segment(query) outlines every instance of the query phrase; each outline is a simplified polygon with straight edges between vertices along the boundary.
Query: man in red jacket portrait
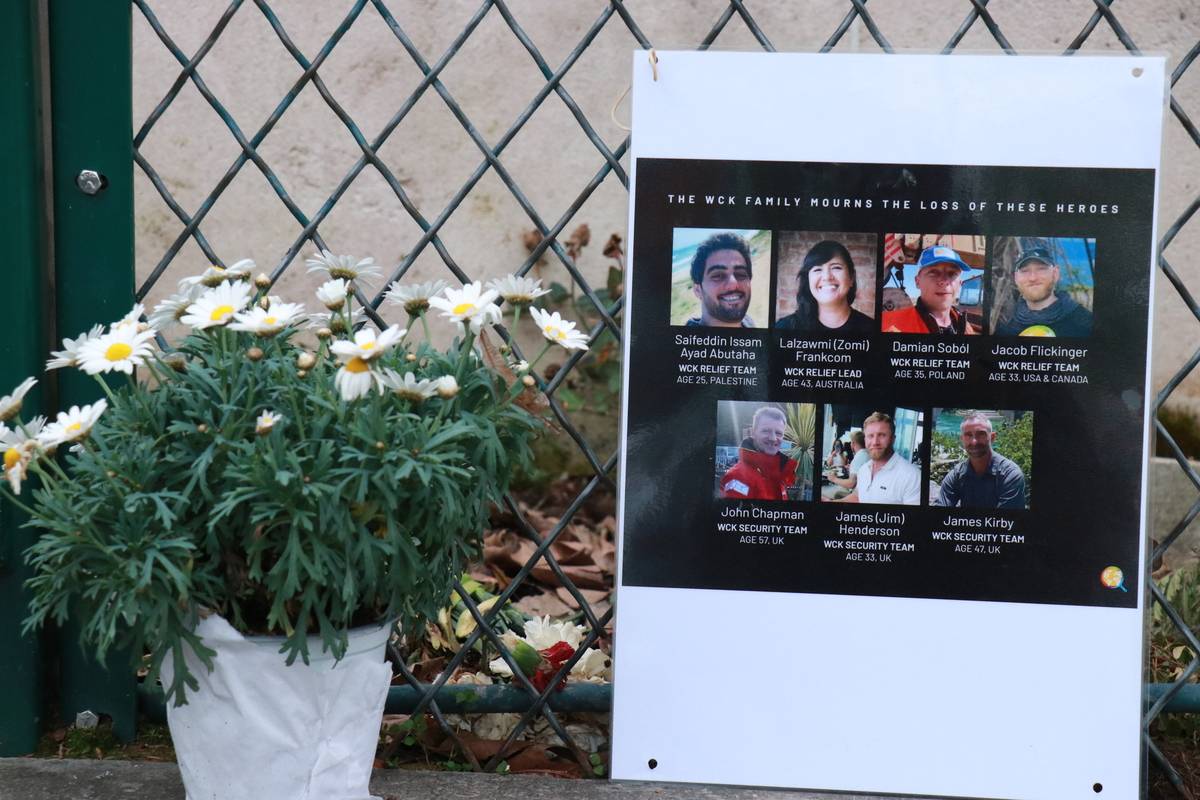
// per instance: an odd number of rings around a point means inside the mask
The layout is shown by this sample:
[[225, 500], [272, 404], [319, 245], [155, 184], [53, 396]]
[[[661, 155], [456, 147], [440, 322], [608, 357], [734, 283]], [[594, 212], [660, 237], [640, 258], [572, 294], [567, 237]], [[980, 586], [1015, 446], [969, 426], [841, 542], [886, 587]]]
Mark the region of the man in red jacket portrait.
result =
[[722, 498], [765, 500], [787, 500], [787, 489], [795, 483], [798, 463], [780, 452], [785, 436], [787, 424], [783, 411], [773, 406], [763, 406], [756, 411], [753, 417], [749, 436], [744, 439], [739, 450], [737, 463], [724, 474], [719, 482]]

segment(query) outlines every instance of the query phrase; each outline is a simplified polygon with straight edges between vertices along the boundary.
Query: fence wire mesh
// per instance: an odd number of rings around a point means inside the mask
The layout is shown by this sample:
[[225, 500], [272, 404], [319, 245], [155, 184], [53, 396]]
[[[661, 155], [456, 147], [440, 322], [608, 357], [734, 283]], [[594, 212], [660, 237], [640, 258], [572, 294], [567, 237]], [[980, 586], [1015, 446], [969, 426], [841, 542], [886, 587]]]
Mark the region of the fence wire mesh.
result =
[[[743, 0], [678, 3], [692, 41], [655, 42], [638, 19], [652, 15], [648, 6], [617, 0], [572, 3], [570, 11], [557, 10], [556, 36], [539, 48], [527, 22], [551, 9], [515, 0], [482, 0], [462, 21], [432, 3], [351, 0], [322, 40], [313, 38], [310, 25], [284, 24], [281, 0], [235, 0], [213, 17], [184, 15], [171, 35], [168, 3], [133, 0], [136, 38], [158, 40], [170, 59], [135, 57], [135, 83], [148, 71], [175, 76], [144, 119], [135, 120], [134, 161], [146, 180], [139, 200], [138, 299], [149, 297], [174, 263], [200, 258], [219, 265], [244, 253], [205, 235], [223, 201], [235, 205], [239, 195], [229, 188], [255, 170], [295, 228], [289, 241], [272, 255], [271, 278], [282, 281], [306, 247], [347, 251], [332, 218], [339, 203], [363, 182], [381, 181], [415, 231], [391, 266], [388, 281], [411, 276], [421, 259], [465, 282], [482, 277], [447, 234], [455, 217], [479, 199], [479, 186], [503, 187], [532, 231], [525, 251], [492, 271], [526, 274], [550, 261], [562, 269], [595, 311], [589, 342], [620, 338], [621, 300], [597, 289], [564, 234], [605, 186], [628, 190], [626, 167], [629, 138], [608, 123], [595, 103], [580, 102], [567, 87], [565, 78], [602, 82], [616, 98], [626, 80], [626, 52], [631, 48], [727, 46], [777, 48], [767, 30], [797, 10]], [[430, 713], [446, 736], [458, 743], [458, 731], [434, 699], [479, 640], [486, 640], [506, 661], [531, 702], [495, 756], [482, 764], [466, 746], [460, 748], [475, 769], [494, 770], [510, 744], [540, 717], [566, 745], [587, 775], [592, 773], [587, 753], [548, 704], [556, 679], [540, 692], [526, 679], [490, 623], [540, 563], [545, 565], [573, 600], [587, 633], [574, 658], [558, 671], [563, 678], [586, 649], [611, 635], [612, 608], [598, 614], [551, 549], [594, 493], [612, 491], [617, 454], [612, 442], [594, 443], [563, 398], [568, 380], [592, 353], [576, 352], [551, 376], [536, 376], [555, 418], [586, 464], [586, 477], [556, 523], [541, 533], [517, 498], [507, 497], [506, 510], [535, 549], [493, 605], [484, 612], [461, 584], [456, 588], [476, 626], [432, 683], [420, 683], [400, 651], [390, 653], [399, 676], [422, 693], [414, 714]], [[321, 74], [340, 49], [352, 51], [355, 26], [384, 24], [393, 48], [416, 69], [416, 83], [388, 98], [390, 116], [380, 120], [380, 98], [357, 116], [371, 116], [374, 125], [361, 124]], [[234, 22], [255, 16], [254, 48], [281, 47], [295, 65], [295, 74], [243, 76], [270, 108], [258, 125], [245, 126], [201, 72], [225, 54], [219, 46]], [[448, 171], [434, 197], [411, 190], [404, 160], [387, 146], [408, 121], [428, 113], [430, 102], [439, 102], [470, 146], [465, 179]], [[288, 142], [269, 151], [265, 143], [292, 116], [315, 113], [312, 90], [353, 141], [352, 164], [319, 192], [279, 170], [287, 147], [298, 147], [295, 125], [281, 134]], [[485, 73], [496, 70], [474, 39], [496, 43], [497, 30], [520, 47], [506, 62], [533, 65], [532, 95], [506, 126], [479, 123], [478, 101], [464, 102], [448, 76], [462, 61]], [[231, 136], [236, 145], [211, 189], [180, 178], [174, 164], [178, 146], [151, 147], [152, 133], [170, 123], [171, 106], [198, 96], [221, 124], [192, 132], [212, 146], [218, 134]], [[884, 34], [884, 17], [896, 22], [895, 8], [858, 0], [813, 3], [812, 18], [832, 25], [827, 38], [788, 44], [792, 48], [894, 51], [898, 47], [930, 48], [927, 26], [919, 41], [894, 41]], [[569, 148], [570, 160], [554, 159], [554, 197], [510, 167], [505, 155], [537, 116], [566, 111], [588, 144]], [[1142, 52], [1114, 9], [1115, 0], [1082, 0], [1054, 9], [1055, 20], [1072, 19], [1075, 26], [1052, 39], [1066, 57], [1102, 38], [1098, 48]], [[938, 48], [944, 55], [966, 47], [1018, 52], [997, 21], [1001, 9], [985, 0], [935, 3], [940, 29], [953, 31]], [[1184, 191], [1196, 191], [1200, 134], [1176, 92], [1200, 54], [1200, 40], [1180, 56], [1171, 75], [1170, 115], [1183, 142], [1169, 149], [1164, 170], [1185, 169]], [[1172, 260], [1195, 260], [1194, 249], [1170, 248], [1200, 208], [1198, 193], [1174, 219], [1164, 219], [1158, 266], [1190, 315], [1183, 341], [1196, 341], [1200, 306]], [[1152, 757], [1181, 795], [1188, 789], [1148, 732], [1168, 701], [1200, 672], [1200, 657], [1193, 657], [1164, 694], [1145, 710], [1143, 729]], [[1196, 492], [1194, 503], [1152, 553], [1157, 562], [1200, 513], [1200, 476], [1161, 421], [1156, 429]], [[1200, 640], [1155, 581], [1151, 597], [1194, 654], [1200, 654]], [[1200, 362], [1200, 348], [1166, 379], [1154, 402], [1158, 412]], [[589, 47], [616, 36], [620, 60], [588, 61]], [[156, 217], [154, 237], [142, 225], [142, 210], [152, 203], [169, 212]], [[382, 291], [369, 297], [359, 297], [377, 323]], [[564, 144], [539, 138], [531, 147], [549, 155]], [[451, 32], [458, 30], [444, 45], [430, 31]], [[562, 108], [548, 111], [551, 94]], [[277, 101], [268, 92], [286, 86]]]

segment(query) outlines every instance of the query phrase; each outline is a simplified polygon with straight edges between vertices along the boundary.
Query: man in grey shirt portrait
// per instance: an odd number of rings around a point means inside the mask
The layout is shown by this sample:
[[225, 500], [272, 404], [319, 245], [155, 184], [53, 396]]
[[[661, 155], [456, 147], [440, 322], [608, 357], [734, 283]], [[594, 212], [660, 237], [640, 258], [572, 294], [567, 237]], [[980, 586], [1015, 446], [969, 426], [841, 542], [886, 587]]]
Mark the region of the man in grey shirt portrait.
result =
[[1025, 477], [1019, 466], [1011, 460], [993, 451], [992, 446], [996, 438], [990, 418], [972, 411], [963, 419], [960, 427], [961, 443], [968, 457], [953, 466], [941, 483], [939, 505], [952, 507], [998, 509], [1026, 509]]

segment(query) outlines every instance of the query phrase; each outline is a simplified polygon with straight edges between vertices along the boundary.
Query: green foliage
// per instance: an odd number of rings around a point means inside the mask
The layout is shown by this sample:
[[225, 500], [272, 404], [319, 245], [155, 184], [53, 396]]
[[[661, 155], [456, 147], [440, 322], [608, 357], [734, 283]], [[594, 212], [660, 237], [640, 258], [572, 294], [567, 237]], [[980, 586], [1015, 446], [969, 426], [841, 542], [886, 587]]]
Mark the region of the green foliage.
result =
[[1033, 414], [1027, 413], [1020, 416], [1008, 425], [1001, 426], [997, 431], [996, 441], [993, 446], [994, 451], [1003, 455], [1016, 463], [1024, 474], [1026, 482], [1026, 503], [1032, 503], [1034, 479], [1032, 452], [1033, 436]]
[[[556, 396], [568, 411], [584, 410], [597, 414], [612, 416], [615, 421], [622, 380], [621, 347], [613, 332], [606, 327], [601, 332], [564, 385], [556, 392]], [[584, 294], [571, 275], [568, 287], [556, 282], [550, 283], [546, 306], [575, 315], [584, 331], [593, 327], [603, 320], [601, 312], [622, 297], [624, 281], [624, 254], [620, 235], [612, 234], [602, 253], [610, 261], [604, 287], [592, 289], [599, 306], [588, 295]], [[568, 244], [568, 251], [577, 259], [590, 239], [590, 233], [584, 233], [586, 225], [572, 234]]]
[[72, 727], [67, 729], [62, 744], [63, 757], [75, 759], [96, 757], [98, 751], [104, 755], [119, 748], [120, 744], [112, 730], [111, 725], [101, 725], [90, 729]]
[[816, 430], [816, 404], [807, 403], [790, 403], [785, 405], [785, 414], [787, 422], [786, 438], [795, 445], [787, 454], [799, 463], [798, 474], [803, 483], [812, 484]]
[[[396, 616], [412, 631], [447, 603], [453, 581], [479, 549], [489, 503], [500, 499], [515, 468], [525, 462], [534, 419], [511, 401], [523, 387], [509, 387], [477, 357], [470, 334], [443, 353], [427, 345], [396, 348], [374, 363], [425, 378], [455, 376], [459, 391], [418, 402], [390, 392], [344, 401], [334, 382], [338, 367], [321, 343], [311, 369], [296, 369], [303, 350], [285, 333], [269, 338], [217, 328], [188, 335], [179, 348], [187, 367], [175, 371], [162, 359], [150, 362], [151, 384], [128, 384], [115, 392], [84, 448], [65, 457], [65, 473], [48, 460], [41, 488], [34, 493], [32, 524], [43, 532], [26, 557], [35, 571], [27, 629], [72, 616], [81, 626], [83, 639], [101, 659], [112, 647], [150, 653], [151, 680], [171, 652], [176, 671], [166, 695], [181, 704], [198, 685], [182, 657], [188, 647], [207, 665], [214, 653], [192, 632], [199, 614], [215, 610], [244, 634], [282, 634], [288, 663], [309, 657], [307, 637], [315, 635], [336, 658], [345, 653], [347, 628]], [[256, 433], [256, 417], [266, 409], [284, 415], [268, 432]]]
[[[1165, 597], [1177, 611], [1181, 619], [1190, 629], [1200, 631], [1200, 563], [1193, 562], [1177, 572], [1170, 573], [1158, 583]], [[1160, 604], [1154, 603], [1152, 616], [1155, 635], [1162, 635], [1168, 637], [1178, 637], [1178, 633]]]
[[957, 461], [965, 457], [965, 454], [958, 439], [935, 429], [933, 433], [931, 451], [932, 453], [930, 479], [939, 485]]
[[[1160, 604], [1154, 603], [1152, 607], [1150, 643], [1150, 681], [1162, 683], [1171, 683], [1178, 679], [1198, 656], [1191, 645], [1166, 614]], [[1159, 585], [1165, 597], [1177, 611], [1182, 622], [1193, 632], [1200, 632], [1200, 563], [1192, 563], [1159, 581]], [[1200, 748], [1200, 716], [1193, 714], [1164, 714], [1156, 719], [1152, 731], [1155, 735], [1187, 744], [1192, 749]], [[1200, 679], [1200, 675], [1193, 674], [1188, 682], [1195, 683]]]

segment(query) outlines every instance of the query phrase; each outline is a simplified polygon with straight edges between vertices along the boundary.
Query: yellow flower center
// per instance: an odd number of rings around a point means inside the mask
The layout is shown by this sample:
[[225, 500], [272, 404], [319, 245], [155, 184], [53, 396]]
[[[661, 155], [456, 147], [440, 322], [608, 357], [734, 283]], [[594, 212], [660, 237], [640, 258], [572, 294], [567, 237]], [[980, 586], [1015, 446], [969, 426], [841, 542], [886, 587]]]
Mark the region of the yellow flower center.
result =
[[4, 469], [7, 470], [12, 469], [21, 459], [21, 453], [17, 448], [13, 447], [6, 450], [4, 454]]
[[453, 307], [452, 312], [455, 315], [463, 315], [474, 308], [474, 304], [469, 302], [465, 302], [457, 304]]
[[369, 350], [373, 349], [376, 345], [376, 341], [366, 341], [359, 346], [364, 350]]
[[561, 340], [566, 338], [566, 334], [564, 330], [560, 329], [554, 332], [556, 338]]
[[213, 310], [210, 316], [210, 321], [220, 321], [234, 312], [234, 308], [229, 305], [222, 305]]
[[120, 361], [130, 356], [134, 349], [128, 344], [124, 342], [117, 342], [110, 345], [105, 352], [105, 358], [112, 362]]
[[354, 357], [345, 365], [345, 369], [349, 372], [358, 374], [369, 370], [369, 366], [366, 361], [358, 357]]
[[65, 427], [65, 431], [73, 433], [82, 430], [82, 423], [77, 421]]
[[273, 316], [269, 316], [264, 318], [264, 324], [273, 325], [277, 323], [277, 318]]

